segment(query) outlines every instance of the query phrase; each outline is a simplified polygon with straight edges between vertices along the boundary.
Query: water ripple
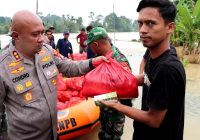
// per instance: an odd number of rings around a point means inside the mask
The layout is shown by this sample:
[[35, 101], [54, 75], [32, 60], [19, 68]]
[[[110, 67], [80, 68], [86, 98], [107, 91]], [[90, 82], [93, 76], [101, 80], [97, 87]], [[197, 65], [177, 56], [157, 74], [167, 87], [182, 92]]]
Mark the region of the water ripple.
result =
[[186, 116], [195, 117], [196, 117], [200, 118], [200, 96], [196, 94], [194, 94], [186, 93], [185, 104], [185, 108]]

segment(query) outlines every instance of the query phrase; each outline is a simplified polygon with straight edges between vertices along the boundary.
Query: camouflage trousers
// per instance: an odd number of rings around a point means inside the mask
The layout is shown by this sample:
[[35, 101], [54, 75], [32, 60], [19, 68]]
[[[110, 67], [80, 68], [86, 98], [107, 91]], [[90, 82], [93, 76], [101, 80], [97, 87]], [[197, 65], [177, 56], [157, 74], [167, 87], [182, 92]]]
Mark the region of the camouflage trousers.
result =
[[125, 115], [120, 112], [117, 111], [110, 108], [103, 106], [105, 107], [100, 107], [100, 120], [101, 126], [99, 134], [98, 133], [99, 140], [120, 140], [123, 133], [123, 129], [125, 121]]

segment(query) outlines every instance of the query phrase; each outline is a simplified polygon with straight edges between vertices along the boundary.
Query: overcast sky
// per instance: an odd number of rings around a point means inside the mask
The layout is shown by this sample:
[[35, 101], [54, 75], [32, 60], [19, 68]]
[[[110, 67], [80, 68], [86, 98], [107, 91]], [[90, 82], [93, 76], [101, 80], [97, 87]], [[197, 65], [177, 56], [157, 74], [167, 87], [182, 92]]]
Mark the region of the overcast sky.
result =
[[[90, 12], [94, 12], [95, 16], [100, 15], [106, 16], [112, 12], [113, 12], [113, 4], [114, 6], [114, 11], [117, 15], [118, 16], [125, 16], [133, 20], [136, 19], [138, 15], [136, 11], [137, 6], [140, 0], [38, 0], [39, 5], [38, 10], [40, 12], [45, 16], [48, 14], [54, 14], [60, 16], [64, 14], [65, 15], [69, 14], [70, 16], [74, 16], [75, 18], [80, 17], [82, 17], [85, 25], [88, 24], [89, 19], [88, 17]], [[5, 16], [12, 17], [15, 12], [19, 10], [26, 9], [30, 10], [31, 11], [36, 12], [36, 0], [0, 0], [1, 4], [0, 9], [0, 16]]]

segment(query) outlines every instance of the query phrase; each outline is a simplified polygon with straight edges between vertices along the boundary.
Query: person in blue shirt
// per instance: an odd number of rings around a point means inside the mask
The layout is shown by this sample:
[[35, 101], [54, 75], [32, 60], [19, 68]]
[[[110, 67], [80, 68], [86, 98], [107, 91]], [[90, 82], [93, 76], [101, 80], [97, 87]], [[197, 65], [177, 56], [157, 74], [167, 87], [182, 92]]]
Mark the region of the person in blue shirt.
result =
[[69, 36], [69, 31], [64, 31], [63, 36], [65, 37], [63, 38], [58, 40], [57, 45], [57, 49], [59, 52], [59, 53], [68, 58], [68, 55], [69, 53], [73, 61], [73, 50], [71, 42], [68, 40]]

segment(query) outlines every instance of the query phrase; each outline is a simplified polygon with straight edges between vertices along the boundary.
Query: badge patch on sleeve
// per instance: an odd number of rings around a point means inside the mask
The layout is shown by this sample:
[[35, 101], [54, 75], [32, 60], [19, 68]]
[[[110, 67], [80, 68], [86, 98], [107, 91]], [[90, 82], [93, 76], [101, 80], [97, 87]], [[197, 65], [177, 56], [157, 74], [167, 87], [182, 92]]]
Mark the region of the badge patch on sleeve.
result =
[[28, 92], [24, 94], [24, 98], [26, 102], [27, 100], [27, 102], [32, 100], [33, 96], [32, 98], [32, 93], [30, 92]]
[[43, 62], [47, 62], [51, 57], [50, 56], [46, 56], [42, 58], [41, 61]]
[[13, 55], [17, 61], [18, 60], [20, 59], [20, 55], [16, 52], [18, 51], [13, 51]]
[[24, 90], [24, 88], [22, 84], [18, 84], [16, 87], [16, 89], [19, 93], [20, 92]]
[[57, 68], [52, 69], [54, 70], [50, 70], [46, 71], [46, 75], [49, 76], [55, 75], [57, 72]]
[[18, 61], [14, 62], [15, 61], [11, 62], [8, 66], [10, 67], [14, 67], [22, 63], [20, 62], [22, 61]]
[[53, 79], [52, 81], [52, 85], [54, 85], [55, 86], [57, 82], [56, 79]]
[[17, 74], [22, 72], [25, 68], [26, 67], [20, 67], [11, 71], [11, 74]]
[[28, 88], [32, 87], [33, 85], [31, 81], [27, 81], [26, 83], [25, 81], [25, 87]]

